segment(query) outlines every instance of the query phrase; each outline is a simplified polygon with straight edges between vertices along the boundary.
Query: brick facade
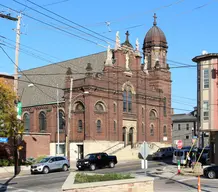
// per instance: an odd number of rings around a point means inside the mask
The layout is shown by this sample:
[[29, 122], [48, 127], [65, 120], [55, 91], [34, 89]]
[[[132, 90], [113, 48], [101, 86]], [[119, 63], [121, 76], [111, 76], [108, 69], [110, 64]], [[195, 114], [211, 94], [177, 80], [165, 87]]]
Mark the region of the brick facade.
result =
[[[58, 79], [60, 84], [62, 84], [63, 96], [59, 107], [63, 112], [65, 116], [65, 126], [60, 131], [60, 142], [65, 143], [66, 131], [68, 127], [68, 115], [70, 91], [70, 82], [73, 77], [72, 103], [71, 118], [71, 127], [70, 142], [81, 143], [85, 140], [88, 141], [119, 141], [133, 145], [143, 141], [171, 143], [172, 139], [171, 132], [171, 74], [166, 63], [167, 53], [167, 43], [163, 32], [156, 34], [160, 29], [156, 30], [156, 22], [147, 34], [144, 41], [143, 54], [139, 54], [139, 50], [135, 50], [129, 42], [127, 33], [126, 41], [122, 44], [120, 48], [111, 50], [112, 54], [112, 64], [108, 65], [104, 53], [100, 53], [80, 58], [71, 61], [63, 63], [63, 67], [68, 66], [68, 70], [65, 76]], [[50, 133], [50, 143], [57, 143], [57, 105], [54, 101], [49, 103], [46, 96], [39, 92], [37, 98], [35, 93], [23, 96], [26, 103], [23, 109], [23, 118], [26, 112], [29, 116], [29, 132], [40, 132], [39, 125], [39, 114], [43, 111], [46, 117], [46, 133]], [[55, 70], [56, 65], [52, 65], [41, 68], [32, 70], [32, 72], [39, 73], [46, 71]], [[78, 74], [71, 74], [77, 66], [78, 73], [83, 70], [82, 75], [78, 78]], [[142, 61], [142, 55], [144, 59], [148, 56], [148, 68], [144, 70], [146, 65]], [[45, 82], [46, 78], [52, 78], [51, 76], [45, 77], [42, 76], [40, 84]], [[49, 83], [55, 81], [57, 77], [48, 80]], [[51, 95], [51, 91], [44, 89], [49, 95]], [[59, 67], [56, 72], [63, 70]], [[87, 91], [89, 94], [82, 94]], [[85, 73], [82, 67], [86, 69]], [[157, 35], [160, 35], [158, 40]], [[26, 92], [31, 91], [26, 89]]]

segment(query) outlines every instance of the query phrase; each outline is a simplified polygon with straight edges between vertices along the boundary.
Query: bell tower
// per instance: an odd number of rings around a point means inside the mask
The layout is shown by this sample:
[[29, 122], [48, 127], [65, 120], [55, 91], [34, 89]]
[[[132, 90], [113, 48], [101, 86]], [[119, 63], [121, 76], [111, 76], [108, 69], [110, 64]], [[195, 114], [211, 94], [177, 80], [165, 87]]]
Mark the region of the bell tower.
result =
[[168, 67], [167, 62], [166, 64], [167, 52], [168, 47], [165, 35], [162, 30], [158, 27], [157, 26], [157, 17], [155, 13], [154, 14], [154, 19], [152, 28], [149, 30], [145, 36], [143, 46], [143, 51], [144, 59], [147, 63], [147, 69], [150, 70], [156, 68], [167, 69]]

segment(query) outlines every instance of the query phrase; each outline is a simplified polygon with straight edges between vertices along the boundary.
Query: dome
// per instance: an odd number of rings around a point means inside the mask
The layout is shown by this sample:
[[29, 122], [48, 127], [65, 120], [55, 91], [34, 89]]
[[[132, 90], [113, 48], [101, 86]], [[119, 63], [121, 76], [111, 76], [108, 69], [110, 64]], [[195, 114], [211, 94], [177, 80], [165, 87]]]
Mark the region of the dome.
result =
[[145, 48], [155, 46], [163, 47], [167, 48], [167, 43], [165, 35], [162, 30], [158, 27], [155, 25], [157, 25], [156, 20], [156, 14], [154, 14], [154, 20], [152, 28], [148, 31], [145, 37], [144, 42], [143, 48]]

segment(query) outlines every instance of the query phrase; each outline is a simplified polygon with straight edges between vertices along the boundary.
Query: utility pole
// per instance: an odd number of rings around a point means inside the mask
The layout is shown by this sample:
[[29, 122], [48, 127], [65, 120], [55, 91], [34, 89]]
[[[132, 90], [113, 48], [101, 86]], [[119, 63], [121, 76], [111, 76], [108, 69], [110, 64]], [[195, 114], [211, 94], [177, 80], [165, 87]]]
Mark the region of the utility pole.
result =
[[[15, 61], [15, 67], [14, 84], [14, 90], [17, 97], [18, 83], [18, 56], [19, 52], [20, 38], [20, 27], [21, 15], [16, 18], [16, 17], [9, 16], [11, 15], [9, 14], [5, 15], [5, 14], [0, 13], [0, 18], [8, 19], [9, 20], [13, 21], [17, 21], [16, 38], [16, 44]], [[18, 173], [18, 160], [19, 156], [18, 155], [17, 144], [17, 140], [16, 136], [17, 134], [16, 129], [17, 128], [13, 127], [14, 136], [13, 140], [14, 156], [14, 175], [15, 177]], [[19, 118], [19, 110], [17, 110], [18, 114], [18, 120]], [[20, 107], [21, 107], [21, 105], [17, 106]]]
[[57, 85], [57, 153], [59, 156], [59, 148], [60, 144], [59, 137], [60, 139], [59, 126], [59, 96], [58, 83]]
[[20, 33], [21, 35], [20, 29], [21, 15], [19, 15], [17, 19], [17, 23], [16, 36], [16, 43], [15, 58], [15, 67], [14, 82], [14, 91], [17, 95], [18, 91], [18, 70], [19, 56], [20, 40]]
[[71, 125], [70, 127], [71, 123], [70, 124], [71, 120], [71, 116], [72, 100], [72, 94], [73, 82], [73, 78], [71, 78], [70, 88], [70, 92], [69, 105], [68, 117], [67, 130], [68, 130], [67, 135], [66, 143], [67, 151], [67, 157], [70, 162], [70, 139]]
[[18, 62], [19, 54], [20, 38], [20, 33], [21, 35], [20, 29], [21, 17], [21, 13], [17, 18], [15, 17], [10, 16], [10, 14], [5, 15], [5, 14], [0, 13], [0, 17], [6, 19], [13, 21], [17, 21], [16, 36], [16, 42], [15, 59], [15, 66], [14, 83], [14, 91], [17, 96], [18, 86]]

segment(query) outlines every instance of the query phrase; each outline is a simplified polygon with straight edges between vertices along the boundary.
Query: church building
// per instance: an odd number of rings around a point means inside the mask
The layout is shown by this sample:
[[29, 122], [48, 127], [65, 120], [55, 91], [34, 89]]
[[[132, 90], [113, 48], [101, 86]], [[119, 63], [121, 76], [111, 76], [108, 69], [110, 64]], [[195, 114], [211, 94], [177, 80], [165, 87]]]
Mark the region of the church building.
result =
[[23, 137], [26, 144], [26, 157], [35, 157], [41, 155], [69, 154], [71, 160], [75, 160], [91, 152], [106, 152], [113, 154], [128, 147], [134, 148], [144, 141], [158, 143], [171, 144], [172, 140], [171, 131], [171, 75], [167, 61], [167, 52], [168, 46], [166, 38], [162, 30], [157, 26], [156, 15], [154, 15], [153, 27], [146, 33], [141, 52], [137, 38], [134, 46], [130, 43], [129, 34], [127, 30], [125, 42], [121, 43], [119, 31], [116, 34], [116, 43], [112, 49], [109, 45], [107, 51], [44, 66], [24, 71], [19, 80], [19, 95], [22, 102], [23, 110], [23, 119], [25, 127], [25, 132]]

